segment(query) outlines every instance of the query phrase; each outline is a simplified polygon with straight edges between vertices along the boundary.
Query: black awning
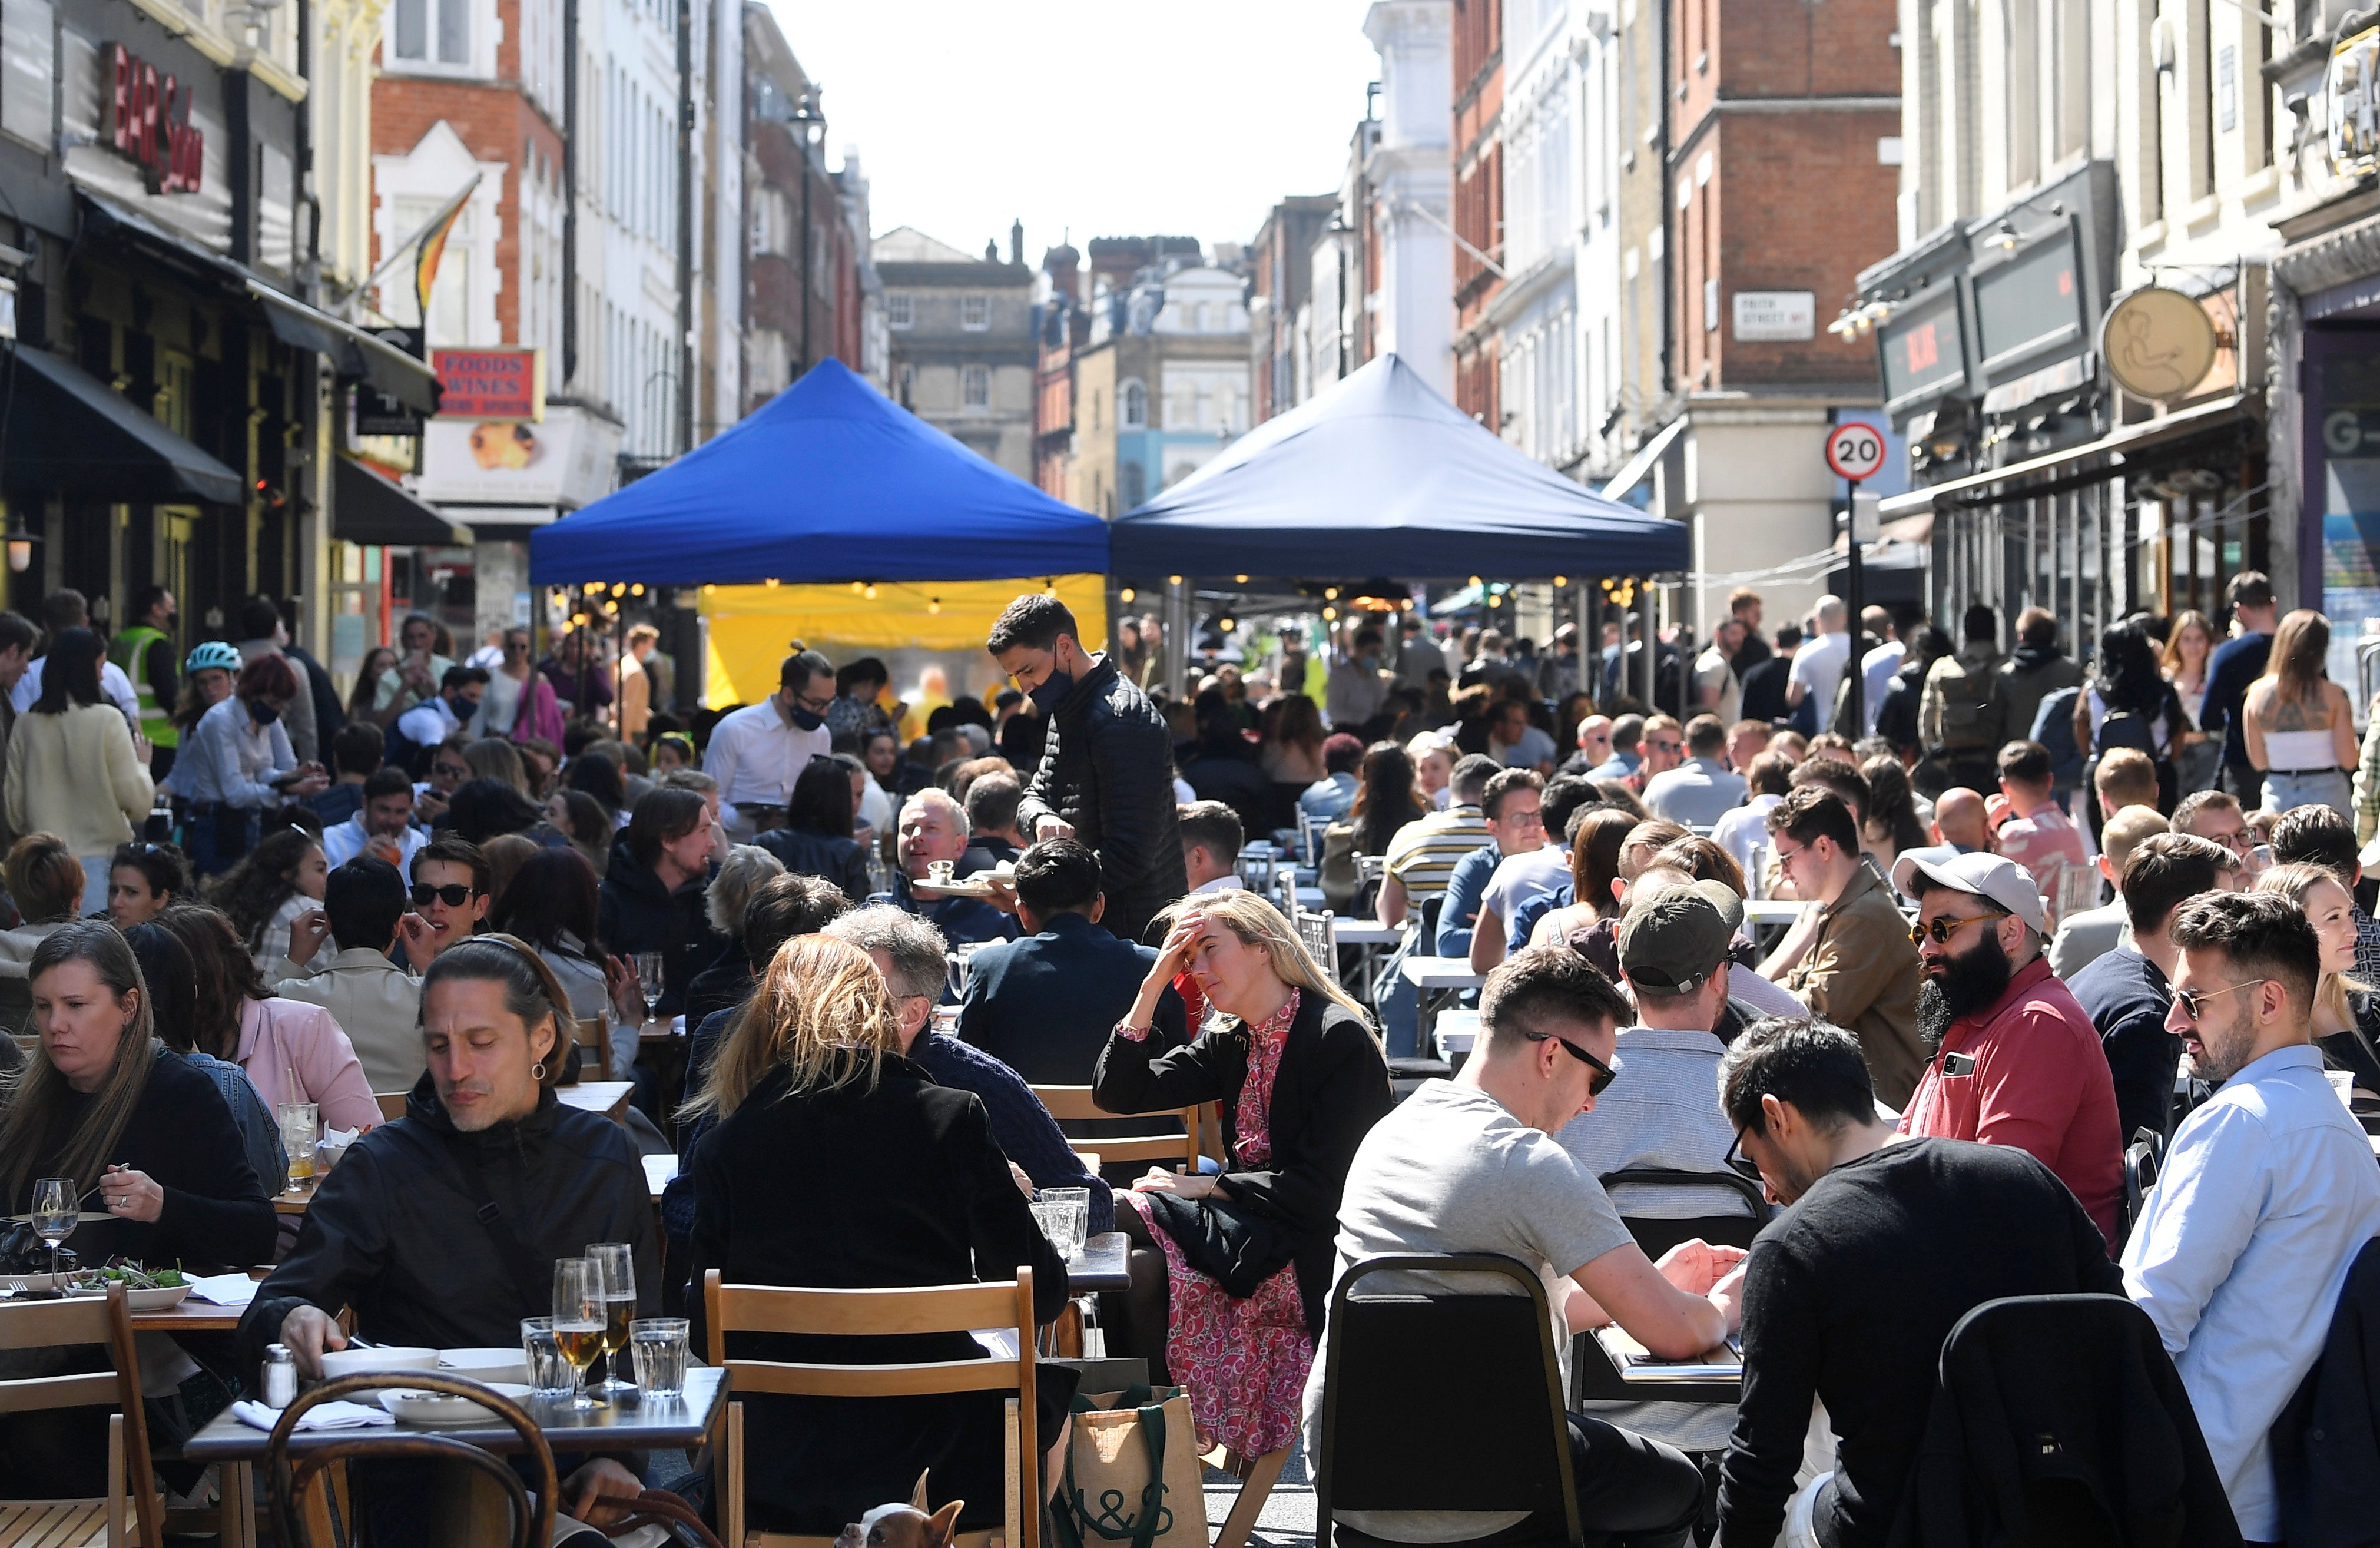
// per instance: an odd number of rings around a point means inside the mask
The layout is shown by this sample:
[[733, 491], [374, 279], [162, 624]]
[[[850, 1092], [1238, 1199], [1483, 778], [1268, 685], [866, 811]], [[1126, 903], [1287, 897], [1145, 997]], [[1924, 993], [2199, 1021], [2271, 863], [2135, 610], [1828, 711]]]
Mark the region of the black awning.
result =
[[424, 413], [435, 413], [439, 402], [436, 374], [428, 363], [395, 348], [366, 330], [281, 293], [252, 278], [245, 282], [249, 293], [261, 305], [269, 328], [286, 344], [318, 352], [331, 360], [341, 375], [362, 379], [385, 394]]
[[444, 547], [466, 545], [472, 541], [468, 529], [446, 520], [438, 511], [388, 479], [354, 459], [344, 456], [335, 458], [331, 529], [334, 539], [360, 544]]
[[81, 368], [44, 350], [19, 347], [0, 362], [0, 395], [6, 396], [6, 438], [0, 479], [8, 487], [127, 501], [240, 504], [244, 495], [241, 477], [230, 468], [147, 414]]

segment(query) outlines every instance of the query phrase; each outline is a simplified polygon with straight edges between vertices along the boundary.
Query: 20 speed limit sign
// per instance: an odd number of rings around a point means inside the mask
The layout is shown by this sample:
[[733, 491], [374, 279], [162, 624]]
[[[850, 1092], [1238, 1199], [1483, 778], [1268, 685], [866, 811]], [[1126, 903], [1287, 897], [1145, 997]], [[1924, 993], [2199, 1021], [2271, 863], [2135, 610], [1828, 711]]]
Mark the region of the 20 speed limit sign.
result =
[[1885, 459], [1886, 443], [1883, 433], [1869, 424], [1852, 421], [1831, 428], [1826, 441], [1826, 457], [1830, 468], [1840, 476], [1853, 482], [1867, 481], [1880, 471]]

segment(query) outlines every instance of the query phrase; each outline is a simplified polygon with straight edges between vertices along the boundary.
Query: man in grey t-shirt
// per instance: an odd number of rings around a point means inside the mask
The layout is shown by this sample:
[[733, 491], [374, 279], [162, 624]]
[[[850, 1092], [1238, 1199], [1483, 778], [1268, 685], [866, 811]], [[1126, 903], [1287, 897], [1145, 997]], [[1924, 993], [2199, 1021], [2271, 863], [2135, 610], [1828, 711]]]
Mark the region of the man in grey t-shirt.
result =
[[[1552, 1138], [1612, 1080], [1616, 1029], [1632, 1012], [1611, 982], [1567, 947], [1521, 952], [1493, 971], [1482, 992], [1480, 1040], [1457, 1079], [1429, 1082], [1371, 1129], [1354, 1158], [1338, 1213], [1337, 1274], [1359, 1261], [1389, 1253], [1503, 1253], [1534, 1265], [1548, 1290], [1557, 1347], [1566, 1354], [1572, 1332], [1611, 1321], [1662, 1358], [1687, 1358], [1718, 1344], [1740, 1319], [1741, 1251], [1690, 1241], [1653, 1264], [1636, 1245], [1593, 1176]], [[1583, 1526], [1645, 1548], [1673, 1548], [1689, 1541], [1703, 1494], [1698, 1469], [1683, 1454], [1593, 1418], [1572, 1414], [1570, 1424]], [[1398, 1542], [1441, 1544], [1484, 1538], [1524, 1520], [1517, 1512], [1345, 1512], [1336, 1519], [1365, 1533]], [[1318, 1461], [1327, 1330], [1304, 1394], [1309, 1464]]]

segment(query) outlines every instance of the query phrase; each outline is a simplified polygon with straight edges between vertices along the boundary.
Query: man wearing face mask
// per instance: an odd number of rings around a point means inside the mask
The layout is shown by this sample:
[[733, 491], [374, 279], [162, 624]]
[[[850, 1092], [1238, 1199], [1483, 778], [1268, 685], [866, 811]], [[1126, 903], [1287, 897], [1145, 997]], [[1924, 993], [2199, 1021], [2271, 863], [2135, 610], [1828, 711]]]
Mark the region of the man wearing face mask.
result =
[[1972, 852], [1937, 860], [1907, 857], [1896, 868], [1896, 884], [1920, 899], [1917, 942], [1925, 977], [1918, 1001], [1918, 1030], [1935, 1052], [1900, 1123], [1902, 1135], [1965, 1140], [2023, 1148], [2066, 1182], [2112, 1245], [2117, 1239], [2123, 1190], [2120, 1137], [2112, 1076], [2094, 1025], [2064, 983], [2052, 973], [2044, 950], [2045, 909], [2030, 875], [2013, 862], [1995, 855]]
[[139, 707], [137, 730], [150, 740], [155, 750], [152, 762], [152, 777], [161, 781], [168, 774], [179, 739], [179, 728], [171, 716], [178, 697], [177, 653], [172, 636], [177, 622], [177, 607], [171, 591], [152, 584], [134, 592], [130, 626], [116, 635], [108, 650], [108, 663], [131, 680]]
[[1326, 683], [1326, 714], [1332, 728], [1361, 734], [1361, 728], [1382, 712], [1394, 679], [1381, 670], [1382, 635], [1378, 628], [1366, 624], [1355, 633], [1351, 652], [1332, 666]]
[[438, 746], [476, 717], [491, 675], [482, 667], [460, 665], [448, 668], [443, 676], [438, 695], [406, 712], [395, 723], [396, 735], [415, 748]]
[[728, 713], [713, 729], [702, 769], [719, 783], [726, 832], [735, 842], [745, 842], [781, 821], [793, 786], [812, 757], [831, 755], [832, 736], [824, 717], [836, 695], [834, 667], [822, 653], [804, 649], [783, 661], [779, 690], [761, 702]]
[[1104, 927], [1121, 938], [1136, 942], [1159, 910], [1189, 890], [1176, 828], [1176, 801], [1172, 775], [1172, 738], [1162, 717], [1137, 687], [1123, 677], [1109, 656], [1085, 652], [1073, 615], [1053, 594], [1019, 596], [995, 621], [986, 647], [1044, 716], [1048, 725], [1041, 757], [1017, 809], [1017, 829], [1032, 842], [1075, 837], [1097, 852], [1106, 881]]

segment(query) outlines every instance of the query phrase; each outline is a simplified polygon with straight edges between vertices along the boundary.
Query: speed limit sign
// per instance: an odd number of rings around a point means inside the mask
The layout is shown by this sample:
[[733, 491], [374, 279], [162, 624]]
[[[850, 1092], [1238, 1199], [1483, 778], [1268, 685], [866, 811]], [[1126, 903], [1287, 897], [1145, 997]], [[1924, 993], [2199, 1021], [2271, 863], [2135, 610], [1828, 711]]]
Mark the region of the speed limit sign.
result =
[[1849, 422], [1835, 426], [1828, 433], [1826, 444], [1826, 458], [1832, 470], [1844, 479], [1856, 482], [1866, 481], [1881, 470], [1885, 459], [1886, 441], [1883, 433], [1864, 422]]

